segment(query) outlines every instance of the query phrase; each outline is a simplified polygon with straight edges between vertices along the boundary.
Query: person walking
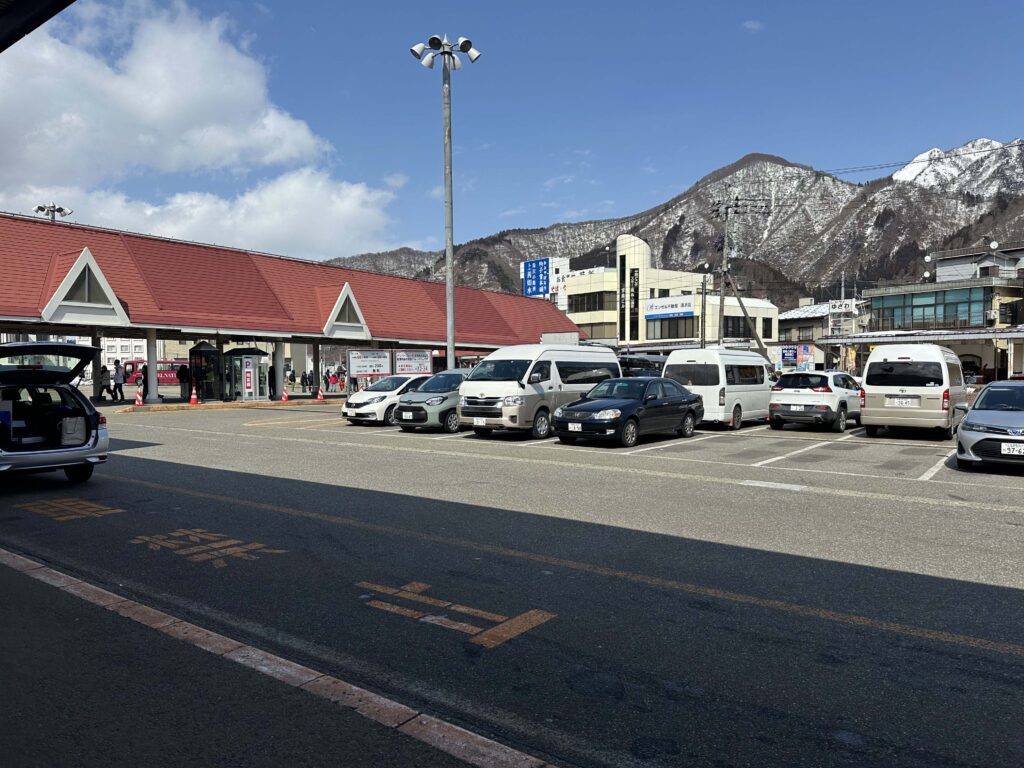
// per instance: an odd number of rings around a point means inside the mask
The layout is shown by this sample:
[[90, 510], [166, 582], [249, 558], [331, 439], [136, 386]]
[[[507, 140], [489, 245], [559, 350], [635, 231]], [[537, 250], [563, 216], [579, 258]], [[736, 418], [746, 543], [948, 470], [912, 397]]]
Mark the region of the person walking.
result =
[[123, 390], [123, 386], [125, 382], [125, 372], [124, 368], [121, 364], [120, 360], [114, 360], [114, 373], [113, 377], [114, 385], [112, 393], [112, 400], [122, 403], [125, 399]]
[[106, 366], [101, 366], [99, 377], [100, 388], [99, 393], [100, 399], [105, 399], [104, 393], [106, 392], [110, 394], [112, 401], [114, 398], [114, 394], [111, 385], [111, 376], [110, 372]]
[[143, 401], [148, 403], [149, 397], [148, 364], [143, 364], [140, 371], [142, 383], [143, 395]]
[[189, 376], [189, 370], [187, 365], [183, 363], [179, 367], [176, 374], [180, 390], [180, 396], [183, 401], [190, 399]]
[[303, 371], [300, 377], [301, 390], [304, 394], [307, 390], [308, 380], [307, 373]]
[[271, 400], [276, 400], [276, 369], [274, 365], [270, 365], [268, 371], [268, 384], [269, 396]]
[[289, 390], [293, 392], [296, 381], [296, 375], [294, 369], [291, 369], [289, 372], [288, 382], [289, 380]]

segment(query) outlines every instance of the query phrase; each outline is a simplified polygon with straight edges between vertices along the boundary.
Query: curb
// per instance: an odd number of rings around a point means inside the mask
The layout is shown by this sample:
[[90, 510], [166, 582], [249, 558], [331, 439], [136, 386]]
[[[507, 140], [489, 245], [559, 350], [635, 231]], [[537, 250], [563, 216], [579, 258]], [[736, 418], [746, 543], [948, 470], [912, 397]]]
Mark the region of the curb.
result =
[[502, 744], [448, 722], [417, 711], [396, 701], [183, 620], [51, 568], [0, 547], [0, 564], [55, 587], [70, 594], [203, 650], [247, 667], [286, 684], [350, 709], [367, 718], [479, 768], [560, 768], [554, 764]]
[[287, 401], [223, 402], [202, 403], [195, 405], [190, 405], [186, 403], [161, 405], [163, 404], [138, 406], [132, 405], [114, 411], [119, 414], [130, 413], [163, 412], [187, 410], [211, 410], [249, 408], [285, 408], [293, 406], [316, 404], [342, 404], [346, 400], [345, 396], [329, 398], [325, 396], [322, 402], [313, 398], [291, 398]]

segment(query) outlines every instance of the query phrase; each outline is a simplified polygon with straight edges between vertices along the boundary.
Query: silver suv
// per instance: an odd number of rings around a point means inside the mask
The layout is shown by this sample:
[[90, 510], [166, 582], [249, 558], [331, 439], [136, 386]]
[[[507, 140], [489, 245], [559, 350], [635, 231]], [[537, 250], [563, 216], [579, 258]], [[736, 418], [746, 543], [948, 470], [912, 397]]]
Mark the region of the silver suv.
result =
[[457, 409], [459, 401], [459, 387], [470, 370], [450, 370], [436, 374], [425, 382], [415, 391], [407, 393], [401, 397], [395, 416], [395, 421], [403, 431], [413, 431], [418, 427], [440, 428], [449, 433], [457, 433], [460, 427]]
[[11, 472], [63, 470], [69, 481], [82, 483], [90, 478], [96, 465], [106, 461], [109, 444], [106, 420], [72, 384], [99, 351], [96, 347], [53, 342], [21, 342], [0, 345], [0, 476]]

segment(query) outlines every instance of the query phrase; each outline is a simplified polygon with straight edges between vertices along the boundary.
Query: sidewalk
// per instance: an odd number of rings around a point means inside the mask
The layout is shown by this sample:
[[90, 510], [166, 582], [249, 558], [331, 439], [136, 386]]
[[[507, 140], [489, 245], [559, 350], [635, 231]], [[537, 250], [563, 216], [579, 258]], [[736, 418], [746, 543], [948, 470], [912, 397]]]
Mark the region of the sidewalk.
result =
[[343, 707], [208, 652], [0, 565], [0, 723], [0, 760], [5, 768], [72, 766], [112, 768], [222, 766], [310, 766], [424, 766], [428, 768], [456, 768], [466, 763]]
[[288, 393], [289, 401], [218, 401], [214, 400], [201, 402], [191, 406], [185, 398], [164, 396], [160, 402], [141, 406], [134, 406], [134, 391], [131, 397], [127, 397], [123, 402], [108, 400], [91, 400], [92, 404], [99, 410], [115, 408], [119, 413], [214, 409], [285, 407], [316, 404], [329, 405], [334, 404], [341, 405], [348, 396], [343, 393], [324, 393], [324, 401], [317, 400], [315, 393]]

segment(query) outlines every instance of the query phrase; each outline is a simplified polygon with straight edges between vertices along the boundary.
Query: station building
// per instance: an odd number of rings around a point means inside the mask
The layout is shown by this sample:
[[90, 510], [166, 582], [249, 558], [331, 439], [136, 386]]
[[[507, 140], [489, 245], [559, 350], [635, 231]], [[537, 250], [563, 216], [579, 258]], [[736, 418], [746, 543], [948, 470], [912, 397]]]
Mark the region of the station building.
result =
[[[98, 370], [104, 355], [133, 356], [144, 343], [151, 402], [157, 399], [158, 342], [164, 342], [163, 354], [179, 355], [184, 348], [197, 358], [208, 387], [207, 396], [218, 399], [226, 393], [225, 378], [230, 372], [232, 348], [267, 357], [275, 372], [274, 392], [281, 393], [287, 350], [295, 361], [312, 359], [311, 373], [318, 378], [322, 369], [320, 351], [324, 345], [377, 349], [430, 349], [439, 368], [450, 367], [443, 358], [446, 335], [444, 284], [368, 272], [317, 262], [11, 214], [0, 214], [0, 334], [10, 337], [86, 338], [101, 350], [92, 366]], [[544, 334], [574, 334], [579, 329], [549, 301], [485, 290], [456, 287], [456, 357], [480, 355], [510, 344], [539, 343]], [[95, 395], [99, 377], [93, 376]]]

